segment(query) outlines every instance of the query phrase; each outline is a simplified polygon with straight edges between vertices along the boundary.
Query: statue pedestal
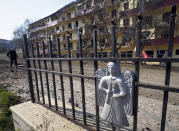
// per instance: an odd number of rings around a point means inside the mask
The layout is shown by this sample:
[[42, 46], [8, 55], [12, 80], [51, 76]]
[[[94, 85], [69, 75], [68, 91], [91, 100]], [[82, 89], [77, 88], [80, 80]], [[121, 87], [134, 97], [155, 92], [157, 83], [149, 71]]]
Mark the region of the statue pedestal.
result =
[[[78, 131], [87, 131], [87, 130], [75, 124], [63, 117], [49, 110], [41, 105], [35, 103], [31, 103], [30, 101], [21, 104], [10, 107], [11, 110], [13, 115], [13, 119], [15, 130], [16, 131], [20, 131], [18, 130], [24, 131], [43, 130], [47, 129], [43, 126], [46, 126], [44, 120], [47, 122], [49, 122], [48, 130], [51, 131], [51, 130], [56, 131], [65, 131], [69, 130]], [[67, 105], [68, 108], [70, 108], [70, 105]]]

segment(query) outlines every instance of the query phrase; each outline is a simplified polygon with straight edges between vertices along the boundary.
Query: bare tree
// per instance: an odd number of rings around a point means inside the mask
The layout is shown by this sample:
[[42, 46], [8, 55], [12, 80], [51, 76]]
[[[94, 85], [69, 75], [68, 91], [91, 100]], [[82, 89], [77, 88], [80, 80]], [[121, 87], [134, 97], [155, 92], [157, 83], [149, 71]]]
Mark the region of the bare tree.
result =
[[[116, 34], [118, 34], [120, 25], [120, 14], [119, 10], [121, 2], [119, 1], [114, 1], [112, 4], [113, 9], [112, 12], [108, 12], [106, 6], [107, 8], [107, 1], [105, 0], [104, 1], [100, 3], [100, 2], [96, 4], [93, 11], [90, 15], [86, 15], [86, 18], [90, 18], [91, 22], [90, 24], [85, 23], [86, 26], [84, 28], [85, 32], [83, 35], [83, 41], [85, 41], [85, 42], [91, 39], [92, 35], [92, 31], [93, 27], [92, 26], [95, 22], [95, 26], [97, 27], [98, 32], [97, 45], [101, 52], [101, 56], [103, 56], [103, 48], [110, 47], [111, 47], [112, 39], [112, 35], [111, 28], [113, 24], [116, 28]], [[116, 39], [117, 45], [116, 47], [118, 51], [121, 47], [121, 46], [125, 45], [125, 43], [130, 40], [133, 34], [133, 29], [129, 28], [124, 33], [124, 38], [123, 36], [122, 40], [117, 40], [117, 37]], [[84, 46], [87, 48], [83, 48], [85, 49], [89, 48], [88, 47], [89, 46]], [[118, 57], [119, 55], [116, 51], [117, 55]]]
[[23, 34], [28, 34], [28, 32], [29, 24], [33, 23], [30, 21], [32, 20], [26, 19], [23, 24], [22, 24], [13, 31], [13, 36], [14, 36], [13, 40], [17, 47], [17, 48], [21, 48], [23, 45]]
[[14, 30], [13, 35], [14, 35], [14, 39], [18, 39], [23, 37], [23, 34], [27, 34], [28, 32], [29, 24], [33, 23], [32, 22], [31, 20], [27, 19], [26, 19], [23, 24], [22, 24]]
[[[98, 48], [100, 48], [102, 55], [103, 48], [110, 47], [111, 47], [112, 40], [111, 27], [113, 25], [115, 25], [116, 29], [116, 34], [118, 35], [121, 26], [120, 23], [121, 20], [125, 20], [121, 17], [121, 6], [121, 1], [117, 0], [113, 0], [112, 3], [112, 8], [114, 9], [110, 13], [107, 9], [107, 0], [105, 0], [102, 2], [96, 3], [95, 7], [99, 4], [103, 4], [102, 8], [93, 9], [95, 10], [91, 13], [91, 25], [87, 24], [85, 27], [85, 30], [89, 30], [91, 28], [92, 31], [92, 23], [95, 23], [96, 26], [98, 31], [98, 38], [97, 40]], [[158, 17], [148, 16], [153, 18], [149, 19], [145, 19], [147, 18], [142, 19], [142, 29], [141, 46], [141, 50], [143, 50], [145, 46], [152, 44], [150, 43], [152, 38], [156, 38], [157, 34], [165, 36], [167, 36], [168, 32], [169, 22], [165, 22], [158, 19]], [[137, 15], [133, 15], [135, 16], [129, 16], [128, 18], [132, 19], [132, 25], [126, 25], [123, 23], [124, 30], [122, 34], [122, 37], [117, 37], [116, 40], [116, 45], [117, 51], [123, 46], [127, 45], [132, 46], [132, 43], [135, 43], [135, 36], [137, 19]], [[146, 11], [145, 6], [146, 8], [146, 0], [135, 0], [128, 6], [133, 6], [128, 8], [130, 9], [137, 8], [139, 9], [139, 14], [142, 16]], [[92, 37], [90, 34], [92, 32], [86, 31], [83, 37], [86, 41]], [[154, 5], [152, 4], [157, 4], [156, 1], [149, 1], [150, 6]], [[165, 19], [169, 21], [169, 17], [166, 13]], [[152, 29], [155, 31], [150, 31]], [[119, 52], [117, 54], [119, 57]], [[136, 7], [136, 3], [137, 1], [137, 5]], [[128, 16], [128, 14], [125, 15]], [[164, 15], [163, 18], [164, 20]]]
[[13, 31], [13, 37], [14, 35], [13, 40], [13, 41], [16, 46], [16, 48], [18, 48], [22, 49], [23, 55], [24, 58], [24, 54], [23, 41], [23, 34], [28, 34], [29, 23], [30, 24], [33, 22], [31, 20], [27, 19], [26, 19], [23, 24], [22, 24]]

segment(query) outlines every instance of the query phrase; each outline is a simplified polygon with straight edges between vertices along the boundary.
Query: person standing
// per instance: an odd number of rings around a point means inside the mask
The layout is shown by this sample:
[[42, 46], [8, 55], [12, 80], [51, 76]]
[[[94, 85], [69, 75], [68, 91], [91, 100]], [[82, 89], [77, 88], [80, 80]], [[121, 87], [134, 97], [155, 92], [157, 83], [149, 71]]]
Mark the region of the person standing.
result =
[[11, 49], [7, 54], [8, 58], [9, 57], [11, 61], [11, 67], [12, 69], [13, 62], [14, 60], [15, 64], [17, 70], [17, 59], [18, 57], [15, 49]]

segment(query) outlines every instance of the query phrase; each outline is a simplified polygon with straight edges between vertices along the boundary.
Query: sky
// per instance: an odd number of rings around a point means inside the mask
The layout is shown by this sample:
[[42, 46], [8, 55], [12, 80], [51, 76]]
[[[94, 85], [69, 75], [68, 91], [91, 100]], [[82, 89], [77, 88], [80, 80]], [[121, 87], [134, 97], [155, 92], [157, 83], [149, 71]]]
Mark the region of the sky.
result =
[[13, 37], [13, 31], [19, 26], [24, 23], [24, 22], [27, 18], [31, 20], [35, 21], [42, 18], [47, 16], [55, 12], [67, 4], [76, 0], [0, 0], [0, 18], [1, 16], [0, 23], [0, 39], [6, 39], [11, 40]]

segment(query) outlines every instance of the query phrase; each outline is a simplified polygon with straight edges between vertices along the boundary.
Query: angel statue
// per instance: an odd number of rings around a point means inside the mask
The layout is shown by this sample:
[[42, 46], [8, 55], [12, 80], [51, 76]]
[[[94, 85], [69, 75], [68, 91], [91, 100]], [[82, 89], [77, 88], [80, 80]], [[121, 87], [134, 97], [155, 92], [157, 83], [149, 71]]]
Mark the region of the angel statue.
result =
[[116, 62], [109, 62], [107, 65], [107, 71], [104, 69], [98, 69], [96, 72], [97, 81], [98, 87], [97, 94], [98, 92], [98, 104], [99, 106], [103, 106], [103, 109], [101, 114], [101, 118], [107, 121], [114, 126], [119, 129], [123, 126], [127, 126], [128, 128], [129, 124], [126, 115], [133, 115], [133, 87], [134, 73], [131, 71], [126, 71], [122, 73], [119, 64]]

